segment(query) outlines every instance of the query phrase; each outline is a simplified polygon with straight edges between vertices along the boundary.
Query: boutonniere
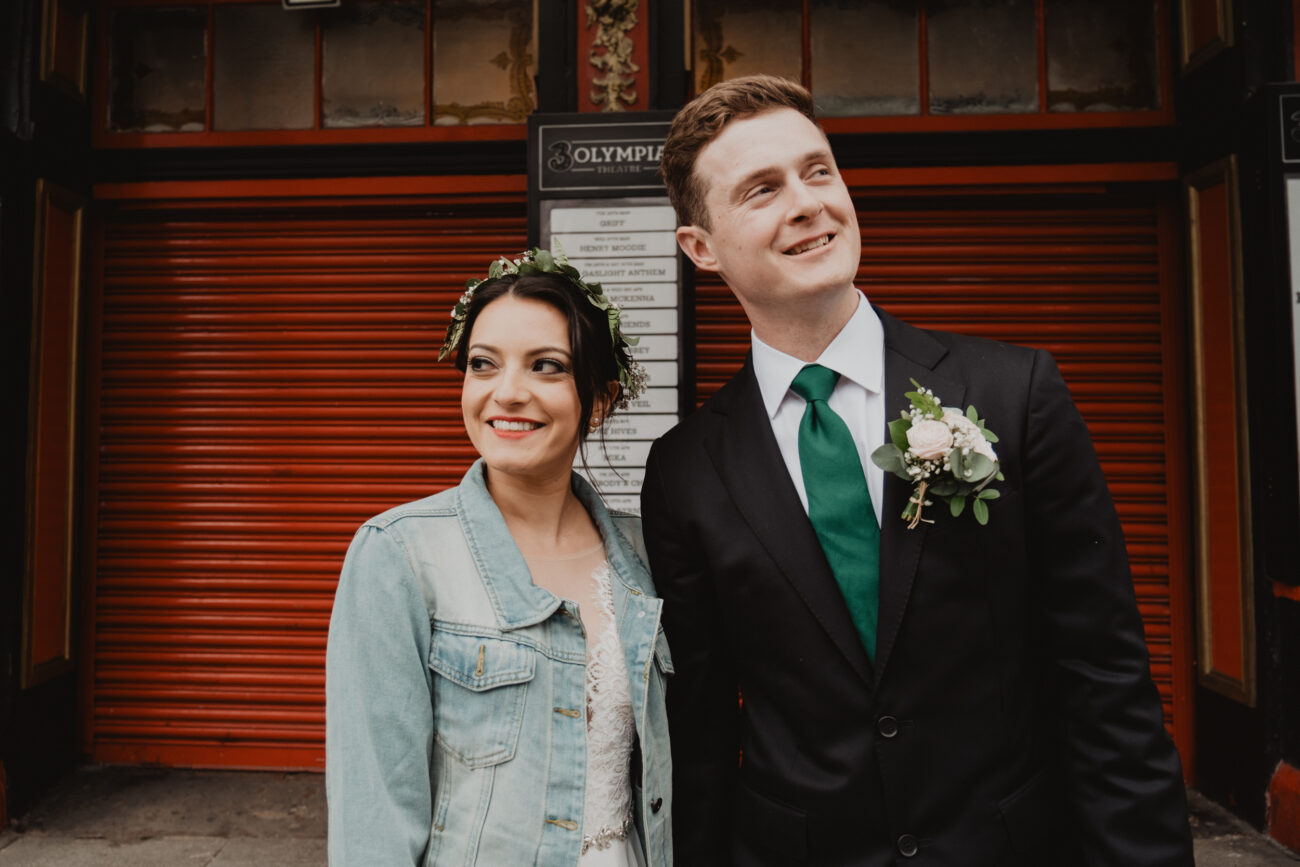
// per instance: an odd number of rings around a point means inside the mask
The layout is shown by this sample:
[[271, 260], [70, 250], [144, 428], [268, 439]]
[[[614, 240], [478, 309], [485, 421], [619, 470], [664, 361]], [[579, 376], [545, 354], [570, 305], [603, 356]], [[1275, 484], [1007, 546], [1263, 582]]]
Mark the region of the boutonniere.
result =
[[991, 444], [999, 438], [985, 427], [973, 405], [963, 413], [957, 408], [944, 407], [933, 393], [913, 379], [916, 390], [905, 394], [912, 407], [888, 425], [891, 442], [876, 449], [871, 456], [872, 461], [884, 470], [914, 484], [913, 494], [902, 514], [910, 530], [922, 522], [933, 523], [932, 519], [923, 517], [923, 509], [933, 504], [929, 497], [945, 501], [954, 517], [960, 516], [969, 501], [974, 519], [983, 526], [988, 522], [988, 501], [999, 498], [999, 492], [989, 486], [992, 481], [1003, 479], [998, 458]]

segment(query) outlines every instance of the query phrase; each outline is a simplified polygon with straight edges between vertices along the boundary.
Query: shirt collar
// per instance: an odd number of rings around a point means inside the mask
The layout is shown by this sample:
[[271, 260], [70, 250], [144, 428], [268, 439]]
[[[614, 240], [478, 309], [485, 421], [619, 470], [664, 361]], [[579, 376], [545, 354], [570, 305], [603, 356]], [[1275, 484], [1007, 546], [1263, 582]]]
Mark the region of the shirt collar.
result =
[[[859, 303], [853, 315], [816, 361], [873, 393], [881, 393], [883, 380], [883, 329], [877, 313], [859, 292]], [[769, 346], [751, 331], [752, 350], [754, 371], [769, 419], [775, 416], [795, 377], [807, 363]]]

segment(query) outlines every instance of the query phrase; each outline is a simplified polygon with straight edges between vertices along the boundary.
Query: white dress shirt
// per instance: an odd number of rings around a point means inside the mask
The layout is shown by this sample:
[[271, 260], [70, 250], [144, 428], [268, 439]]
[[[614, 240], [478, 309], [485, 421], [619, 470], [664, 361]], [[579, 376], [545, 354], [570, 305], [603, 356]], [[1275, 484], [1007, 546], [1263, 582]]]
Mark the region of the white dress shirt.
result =
[[[878, 523], [881, 519], [884, 479], [883, 472], [870, 459], [870, 454], [884, 442], [884, 336], [879, 317], [859, 292], [859, 304], [854, 314], [815, 362], [841, 375], [827, 403], [847, 425], [854, 439]], [[798, 451], [798, 431], [807, 402], [790, 389], [791, 383], [806, 363], [766, 344], [751, 331], [753, 364], [760, 391], [781, 453], [804, 508], [808, 510], [808, 500]]]

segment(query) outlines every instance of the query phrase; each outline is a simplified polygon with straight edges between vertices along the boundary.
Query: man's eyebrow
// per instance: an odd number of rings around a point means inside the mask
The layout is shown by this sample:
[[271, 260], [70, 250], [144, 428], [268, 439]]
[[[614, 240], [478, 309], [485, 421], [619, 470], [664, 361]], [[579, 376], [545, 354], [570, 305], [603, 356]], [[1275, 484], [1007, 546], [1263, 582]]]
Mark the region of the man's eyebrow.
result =
[[[780, 171], [779, 166], [772, 165], [762, 167], [751, 172], [738, 181], [732, 189], [738, 192], [745, 190], [754, 183], [764, 178]], [[800, 165], [806, 165], [821, 161], [833, 162], [833, 156], [828, 147], [809, 152], [801, 158]]]

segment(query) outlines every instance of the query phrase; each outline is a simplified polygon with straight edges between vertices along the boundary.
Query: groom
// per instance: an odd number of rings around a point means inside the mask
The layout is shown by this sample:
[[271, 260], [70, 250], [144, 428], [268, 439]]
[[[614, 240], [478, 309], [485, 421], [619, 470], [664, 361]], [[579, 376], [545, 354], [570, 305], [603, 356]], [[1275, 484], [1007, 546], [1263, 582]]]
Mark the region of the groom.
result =
[[[853, 284], [862, 250], [855, 210], [805, 89], [760, 75], [717, 84], [678, 113], [666, 142], [661, 169], [678, 216], [680, 248], [700, 268], [721, 274], [752, 325], [752, 350], [740, 372], [705, 405], [654, 445], [641, 497], [646, 539], [676, 670], [668, 695], [674, 766], [674, 832], [678, 865], [951, 865], [955, 867], [1193, 864], [1179, 760], [1165, 730], [1137, 612], [1121, 529], [1086, 429], [1048, 353], [912, 327], [871, 306]], [[886, 440], [886, 424], [907, 409], [913, 379], [950, 407], [973, 405], [999, 439], [994, 446], [1004, 479], [994, 482], [984, 525], [936, 500], [913, 530], [901, 517], [914, 485], [878, 469], [869, 455]]]

